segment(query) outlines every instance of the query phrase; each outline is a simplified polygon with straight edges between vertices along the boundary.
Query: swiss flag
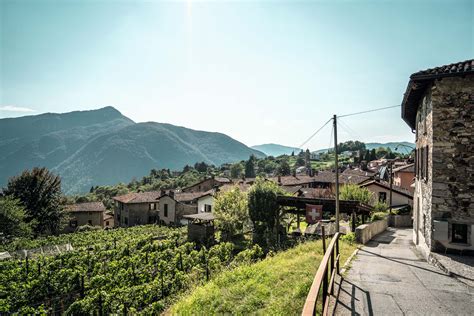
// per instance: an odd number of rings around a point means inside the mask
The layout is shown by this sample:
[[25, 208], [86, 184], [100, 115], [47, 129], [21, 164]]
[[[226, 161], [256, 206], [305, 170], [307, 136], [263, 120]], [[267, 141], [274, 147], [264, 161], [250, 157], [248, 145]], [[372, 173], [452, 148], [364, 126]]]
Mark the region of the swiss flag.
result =
[[306, 220], [308, 224], [313, 224], [317, 222], [322, 219], [322, 210], [323, 206], [321, 205], [314, 205], [306, 204]]

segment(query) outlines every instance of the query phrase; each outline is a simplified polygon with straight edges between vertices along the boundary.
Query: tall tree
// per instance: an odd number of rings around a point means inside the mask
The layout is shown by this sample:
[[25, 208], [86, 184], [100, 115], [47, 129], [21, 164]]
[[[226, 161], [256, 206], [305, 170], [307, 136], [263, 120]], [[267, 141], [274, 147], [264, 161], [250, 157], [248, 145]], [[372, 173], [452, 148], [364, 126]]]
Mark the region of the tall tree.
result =
[[4, 197], [0, 197], [0, 243], [2, 240], [7, 242], [11, 241], [15, 237], [28, 237], [32, 234], [31, 223], [25, 223], [25, 210], [19, 201], [10, 196], [6, 196]]
[[250, 221], [248, 207], [247, 195], [241, 191], [237, 185], [229, 191], [220, 193], [219, 192], [215, 200], [213, 212], [215, 216], [215, 223], [216, 227], [222, 234], [222, 240], [230, 240], [233, 236], [244, 233], [245, 229], [250, 227]]
[[248, 158], [250, 159], [246, 161], [245, 166], [245, 177], [248, 178], [254, 178], [255, 176], [255, 162], [254, 164], [255, 157], [256, 156], [252, 155]]
[[236, 164], [232, 164], [231, 168], [230, 166], [231, 177], [234, 178], [240, 178], [242, 174], [243, 170], [243, 168], [241, 164], [239, 163], [234, 163]]
[[374, 147], [370, 152], [370, 161], [372, 161], [377, 159], [376, 153], [376, 149]]
[[9, 195], [19, 200], [25, 208], [26, 212], [25, 220], [30, 223], [36, 222], [34, 229], [35, 234], [56, 234], [60, 232], [61, 226], [61, 221], [63, 217], [63, 211], [61, 185], [61, 181], [59, 176], [55, 175], [45, 168], [35, 168], [31, 170], [25, 170], [18, 176], [12, 177], [3, 191], [5, 195]]
[[285, 176], [287, 176], [291, 174], [291, 169], [289, 164], [287, 160], [286, 159], [282, 159], [284, 160], [281, 160], [280, 164], [277, 170], [278, 175]]

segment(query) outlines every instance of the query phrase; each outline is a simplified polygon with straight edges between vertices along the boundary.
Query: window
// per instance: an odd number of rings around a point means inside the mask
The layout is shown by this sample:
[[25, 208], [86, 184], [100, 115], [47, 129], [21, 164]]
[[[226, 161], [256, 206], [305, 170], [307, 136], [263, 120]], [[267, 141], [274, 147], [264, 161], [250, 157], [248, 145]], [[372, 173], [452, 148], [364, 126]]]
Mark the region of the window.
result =
[[452, 227], [452, 242], [455, 243], [462, 243], [467, 244], [467, 237], [468, 233], [467, 226], [466, 224], [454, 224], [453, 222]]
[[88, 225], [91, 225], [92, 227], [92, 220], [88, 220]]
[[424, 170], [425, 168], [424, 175], [424, 180], [427, 181], [428, 179], [428, 164], [429, 152], [429, 148], [427, 145], [424, 150], [424, 156], [425, 154], [424, 161]]
[[128, 225], [128, 217], [125, 217], [124, 219], [125, 225]]
[[166, 217], [168, 217], [168, 204], [164, 204], [163, 216]]
[[105, 224], [105, 226], [109, 226], [109, 221], [106, 221]]
[[386, 202], [387, 198], [387, 193], [385, 192], [379, 192], [379, 202], [383, 202], [382, 203]]
[[154, 203], [150, 203], [149, 206], [149, 210], [155, 210], [156, 208], [156, 204]]
[[76, 228], [78, 224], [77, 220], [70, 220], [69, 225], [71, 228]]
[[204, 207], [204, 211], [207, 212], [211, 212], [212, 210], [212, 206], [207, 204], [205, 204]]

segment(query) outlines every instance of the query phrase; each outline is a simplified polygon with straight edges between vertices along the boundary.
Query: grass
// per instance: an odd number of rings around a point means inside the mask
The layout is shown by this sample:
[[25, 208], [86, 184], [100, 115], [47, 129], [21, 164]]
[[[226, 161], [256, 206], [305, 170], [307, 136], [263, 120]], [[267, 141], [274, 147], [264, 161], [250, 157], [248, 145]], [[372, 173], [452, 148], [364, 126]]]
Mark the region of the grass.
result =
[[[313, 241], [304, 243], [292, 249], [280, 253], [254, 264], [239, 267], [222, 273], [206, 284], [195, 289], [187, 296], [183, 297], [168, 311], [172, 314], [185, 315], [233, 314], [242, 315], [247, 314], [296, 315], [300, 314], [315, 274], [323, 255], [321, 241]], [[341, 255], [341, 264], [343, 264], [356, 248], [356, 244], [352, 245], [341, 241], [340, 245]]]

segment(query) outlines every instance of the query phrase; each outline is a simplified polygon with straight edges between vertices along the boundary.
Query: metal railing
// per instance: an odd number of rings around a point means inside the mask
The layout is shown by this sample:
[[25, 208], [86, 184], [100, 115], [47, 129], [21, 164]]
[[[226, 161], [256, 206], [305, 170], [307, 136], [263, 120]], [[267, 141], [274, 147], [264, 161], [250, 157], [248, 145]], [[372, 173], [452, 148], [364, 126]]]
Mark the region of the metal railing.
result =
[[[340, 260], [339, 245], [339, 240], [340, 234], [339, 232], [334, 235], [326, 250], [326, 244], [324, 231], [324, 227], [322, 227], [322, 240], [324, 256], [319, 266], [308, 294], [301, 315], [307, 316], [312, 315], [316, 315], [316, 311], [320, 312], [317, 307], [319, 302], [321, 305], [321, 315], [328, 315], [329, 300], [329, 296], [333, 294], [335, 277], [336, 273], [339, 274], [339, 264]], [[320, 293], [322, 289], [322, 294], [320, 299]]]

